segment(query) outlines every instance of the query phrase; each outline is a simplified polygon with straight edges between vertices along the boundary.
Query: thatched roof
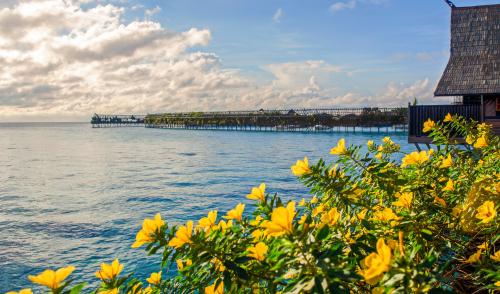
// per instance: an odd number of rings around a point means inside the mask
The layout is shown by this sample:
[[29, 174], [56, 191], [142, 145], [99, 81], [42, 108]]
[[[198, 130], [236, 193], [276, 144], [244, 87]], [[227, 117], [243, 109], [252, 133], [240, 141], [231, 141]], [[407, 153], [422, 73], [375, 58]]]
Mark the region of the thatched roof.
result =
[[483, 94], [496, 94], [500, 93], [500, 4], [490, 5], [468, 7], [456, 7], [451, 9], [451, 53], [449, 62], [437, 87], [435, 93], [436, 96], [453, 96]]

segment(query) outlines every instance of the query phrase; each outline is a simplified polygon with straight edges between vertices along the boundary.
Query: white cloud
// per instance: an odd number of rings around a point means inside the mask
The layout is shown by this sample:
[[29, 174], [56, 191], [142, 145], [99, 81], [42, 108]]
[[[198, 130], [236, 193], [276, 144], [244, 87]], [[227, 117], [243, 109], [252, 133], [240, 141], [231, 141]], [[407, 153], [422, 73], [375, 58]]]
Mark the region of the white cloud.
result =
[[326, 83], [330, 81], [331, 75], [335, 73], [342, 73], [343, 71], [342, 67], [338, 66], [332, 65], [322, 60], [306, 60], [308, 61], [281, 63], [277, 64], [270, 64], [263, 67], [263, 69], [273, 74], [275, 78], [272, 82], [273, 87], [277, 89], [288, 89], [296, 87], [301, 87], [307, 85], [310, 81], [311, 77], [314, 77], [315, 84], [317, 79]]
[[357, 4], [357, 0], [350, 0], [346, 2], [336, 2], [331, 5], [330, 8], [333, 12], [335, 12], [347, 9], [353, 9], [355, 8]]
[[133, 5], [129, 8], [133, 11], [139, 10], [144, 8], [145, 6], [141, 4], [134, 4], [136, 5]]
[[280, 22], [284, 15], [283, 10], [280, 8], [279, 7], [273, 16], [273, 21], [277, 23]]
[[211, 97], [227, 96], [230, 90], [246, 86], [248, 82], [235, 70], [221, 69], [219, 57], [211, 53], [197, 52], [194, 48], [207, 45], [211, 39], [210, 30], [194, 28], [180, 33], [165, 30], [159, 23], [145, 20], [126, 23], [122, 21], [123, 9], [112, 5], [98, 5], [86, 10], [75, 3], [66, 3], [56, 0], [22, 2], [14, 7], [0, 10], [0, 112], [6, 116], [71, 114], [85, 116], [95, 112], [150, 112], [164, 110], [194, 109], [209, 106]]
[[246, 100], [256, 100], [261, 104], [255, 105], [254, 110], [260, 105], [270, 108], [276, 107], [283, 108], [304, 107], [308, 108], [329, 107], [362, 107], [366, 106], [389, 107], [405, 106], [416, 97], [420, 103], [440, 103], [449, 102], [450, 98], [433, 98], [433, 91], [436, 86], [427, 79], [419, 80], [412, 84], [408, 84], [391, 82], [381, 91], [370, 95], [366, 95], [354, 92], [349, 92], [341, 94], [337, 92], [335, 88], [330, 87], [322, 87], [316, 83], [314, 75], [310, 77], [308, 84], [284, 90], [279, 90], [272, 85], [263, 87], [254, 93], [250, 94], [255, 96]]
[[[412, 84], [399, 83], [393, 82], [388, 83], [384, 91], [373, 95], [363, 96], [359, 96], [353, 99], [357, 101], [360, 105], [373, 105], [389, 107], [400, 106], [405, 106], [409, 102], [413, 102], [414, 97], [418, 99], [419, 103], [433, 104], [446, 102], [450, 102], [450, 98], [445, 97], [437, 98], [434, 97], [433, 93], [437, 82], [433, 83], [427, 78], [425, 79], [417, 81]], [[352, 94], [352, 97], [356, 97], [356, 94]]]
[[123, 20], [124, 8], [109, 4], [86, 4], [84, 9], [78, 1], [36, 0], [22, 2], [0, 10], [0, 106], [1, 120], [77, 119], [86, 120], [94, 113], [140, 113], [177, 111], [245, 109], [366, 105], [403, 105], [415, 97], [432, 97], [433, 85], [427, 80], [419, 81], [413, 85], [389, 84], [385, 92], [368, 96], [353, 92], [343, 93], [339, 91], [337, 77], [348, 78], [351, 71], [323, 60], [309, 60], [263, 65], [262, 69], [270, 73], [273, 77], [270, 81], [260, 82], [246, 76], [238, 70], [224, 68], [219, 57], [213, 53], [198, 51], [211, 42], [211, 32], [207, 29], [193, 28], [183, 32], [170, 31], [157, 22], [146, 20], [138, 20], [127, 23]]
[[145, 12], [144, 11], [146, 17], [149, 18], [153, 16], [161, 11], [161, 8], [158, 6], [155, 7], [150, 9], [146, 9]]
[[354, 9], [361, 3], [367, 3], [375, 5], [380, 5], [388, 3], [391, 0], [347, 0], [345, 1], [338, 1], [334, 3], [330, 6], [330, 10], [334, 12], [337, 12], [343, 10], [350, 9], [350, 10]]

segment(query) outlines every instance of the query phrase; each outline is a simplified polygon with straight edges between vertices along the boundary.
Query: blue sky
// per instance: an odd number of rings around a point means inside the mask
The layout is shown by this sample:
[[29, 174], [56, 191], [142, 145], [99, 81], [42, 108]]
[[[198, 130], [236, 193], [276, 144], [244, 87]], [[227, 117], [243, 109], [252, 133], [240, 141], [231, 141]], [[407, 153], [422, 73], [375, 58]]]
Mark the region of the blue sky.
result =
[[[0, 111], [0, 121], [69, 119], [87, 120], [93, 113], [119, 112], [124, 113], [152, 113], [178, 111], [273, 109], [366, 106], [403, 106], [416, 97], [423, 103], [448, 103], [451, 98], [433, 98], [434, 88], [447, 63], [449, 54], [450, 8], [441, 0], [296, 0], [261, 0], [243, 1], [233, 0], [179, 1], [133, 0], [4, 0], [0, 2]], [[457, 6], [496, 4], [499, 0], [455, 0]]]
[[[332, 5], [339, 2], [347, 3], [350, 1], [312, 1], [260, 0], [246, 1], [224, 0], [204, 1], [184, 0], [182, 1], [135, 1], [149, 9], [157, 7], [162, 9], [151, 18], [162, 23], [165, 27], [178, 31], [184, 31], [192, 27], [207, 28], [211, 31], [213, 39], [208, 47], [204, 49], [215, 53], [220, 57], [225, 67], [236, 68], [260, 76], [270, 74], [260, 68], [265, 64], [307, 60], [324, 60], [331, 64], [343, 66], [357, 72], [357, 78], [354, 82], [342, 77], [345, 87], [357, 89], [362, 92], [377, 91], [385, 82], [394, 81], [408, 83], [425, 78], [438, 79], [448, 60], [450, 9], [442, 0], [422, 0], [416, 1], [394, 0], [359, 0], [354, 7], [336, 11], [331, 10]], [[458, 6], [478, 5], [499, 3], [498, 1], [471, 0], [467, 1], [453, 1]], [[141, 11], [136, 14], [132, 13], [127, 17], [142, 17]], [[279, 9], [282, 17], [273, 19]]]

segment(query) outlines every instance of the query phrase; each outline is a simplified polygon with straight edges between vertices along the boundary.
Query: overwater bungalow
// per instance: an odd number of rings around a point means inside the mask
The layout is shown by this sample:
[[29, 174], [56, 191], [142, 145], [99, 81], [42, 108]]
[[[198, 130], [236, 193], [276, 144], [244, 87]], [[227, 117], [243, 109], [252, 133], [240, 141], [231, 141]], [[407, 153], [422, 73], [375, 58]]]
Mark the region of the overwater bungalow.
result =
[[442, 120], [447, 113], [456, 114], [492, 125], [495, 133], [500, 136], [500, 4], [465, 7], [457, 7], [447, 0], [451, 8], [451, 52], [449, 61], [435, 91], [434, 96], [450, 96], [455, 98], [454, 104], [448, 105], [409, 105], [409, 128], [408, 143], [430, 143], [431, 139], [422, 132], [423, 123], [428, 119], [436, 120]]

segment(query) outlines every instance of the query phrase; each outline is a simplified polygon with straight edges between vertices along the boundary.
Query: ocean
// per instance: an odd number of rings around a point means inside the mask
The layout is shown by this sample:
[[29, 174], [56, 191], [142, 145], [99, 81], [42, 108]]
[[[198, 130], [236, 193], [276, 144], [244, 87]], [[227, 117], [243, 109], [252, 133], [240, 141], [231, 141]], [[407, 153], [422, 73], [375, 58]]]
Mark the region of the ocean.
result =
[[280, 194], [283, 198], [300, 200], [308, 192], [290, 172], [290, 166], [307, 155], [312, 162], [322, 157], [328, 160], [335, 159], [328, 151], [343, 136], [348, 144], [365, 144], [367, 140], [379, 141], [388, 135], [406, 151], [413, 151], [414, 147], [406, 143], [406, 133], [304, 133], [176, 130], [133, 128], [114, 128], [94, 129], [87, 123], [2, 123], [0, 127], [0, 252], [0, 293], [13, 289], [30, 286], [27, 275], [37, 274], [47, 268], [53, 269], [72, 264], [77, 270], [70, 276], [82, 282], [84, 278], [93, 286], [98, 282], [94, 275], [101, 262], [110, 262], [116, 257], [125, 265], [124, 273], [134, 272], [141, 277], [149, 276], [150, 272], [159, 270], [158, 256], [147, 257], [143, 250], [130, 248], [143, 219], [159, 212], [169, 224], [180, 224], [189, 219], [196, 220], [215, 208], [221, 215], [240, 202], [251, 203], [245, 197], [253, 187], [265, 181], [268, 192]]

